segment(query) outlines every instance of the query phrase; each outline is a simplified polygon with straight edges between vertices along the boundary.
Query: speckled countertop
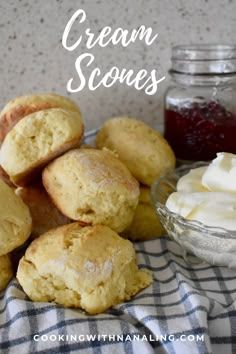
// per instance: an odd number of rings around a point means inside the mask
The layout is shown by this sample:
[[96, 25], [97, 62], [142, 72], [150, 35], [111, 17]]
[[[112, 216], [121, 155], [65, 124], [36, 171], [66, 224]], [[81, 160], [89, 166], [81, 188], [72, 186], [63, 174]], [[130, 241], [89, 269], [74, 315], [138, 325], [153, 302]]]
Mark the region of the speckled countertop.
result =
[[[149, 96], [144, 93], [126, 85], [117, 83], [110, 88], [101, 87], [92, 92], [85, 88], [81, 92], [69, 94], [66, 89], [67, 82], [73, 75], [77, 77], [74, 65], [76, 58], [86, 50], [84, 40], [75, 51], [71, 52], [64, 49], [61, 43], [62, 34], [69, 19], [78, 8], [85, 9], [87, 16], [86, 23], [82, 24], [76, 22], [71, 30], [70, 40], [75, 41], [89, 26], [94, 33], [98, 33], [104, 26], [109, 25], [114, 29], [120, 27], [130, 30], [141, 25], [151, 26], [154, 32], [159, 34], [157, 39], [152, 46], [148, 47], [142, 42], [138, 41], [125, 48], [120, 45], [115, 46], [110, 45], [105, 48], [97, 46], [90, 50], [95, 57], [95, 64], [104, 74], [113, 66], [130, 69], [137, 71], [143, 68], [149, 71], [156, 68], [161, 76], [168, 76], [167, 72], [170, 65], [170, 49], [173, 44], [218, 42], [235, 43], [236, 1], [216, 0], [168, 0], [105, 1], [49, 0], [32, 1], [22, 0], [0, 0], [0, 66], [1, 70], [0, 81], [1, 87], [0, 106], [3, 107], [7, 101], [16, 96], [34, 92], [56, 92], [61, 94], [68, 95], [80, 105], [86, 124], [86, 129], [90, 129], [98, 126], [105, 120], [111, 116], [125, 114], [145, 120], [153, 125], [163, 120], [162, 105], [163, 94], [169, 82], [168, 78], [159, 84], [157, 93], [153, 96]], [[89, 71], [84, 71], [87, 76]]]

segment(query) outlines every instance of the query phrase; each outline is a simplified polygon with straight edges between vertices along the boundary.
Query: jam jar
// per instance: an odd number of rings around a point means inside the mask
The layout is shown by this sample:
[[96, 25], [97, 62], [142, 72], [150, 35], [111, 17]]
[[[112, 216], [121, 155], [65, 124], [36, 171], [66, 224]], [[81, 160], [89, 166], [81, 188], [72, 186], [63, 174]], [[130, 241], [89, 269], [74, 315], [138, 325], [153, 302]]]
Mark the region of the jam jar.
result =
[[208, 160], [215, 158], [217, 152], [227, 152], [236, 153], [236, 46], [230, 45], [192, 45], [188, 46], [177, 46], [172, 48], [172, 67], [169, 72], [172, 79], [172, 83], [167, 90], [165, 97], [165, 111], [164, 134], [166, 138], [172, 147], [178, 159], [187, 161]]

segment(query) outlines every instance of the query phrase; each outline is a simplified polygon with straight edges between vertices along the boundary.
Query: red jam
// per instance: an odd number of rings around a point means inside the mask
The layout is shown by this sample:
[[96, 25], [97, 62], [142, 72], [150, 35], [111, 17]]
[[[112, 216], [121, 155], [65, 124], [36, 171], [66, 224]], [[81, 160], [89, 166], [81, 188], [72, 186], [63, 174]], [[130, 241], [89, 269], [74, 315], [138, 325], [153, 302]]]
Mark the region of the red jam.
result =
[[185, 107], [179, 107], [173, 106], [165, 111], [165, 130], [164, 134], [174, 151], [178, 159], [189, 160], [210, 160], [215, 158], [217, 152], [227, 152], [236, 153], [236, 115], [226, 109], [216, 101], [209, 101], [211, 102], [199, 103], [192, 103]]

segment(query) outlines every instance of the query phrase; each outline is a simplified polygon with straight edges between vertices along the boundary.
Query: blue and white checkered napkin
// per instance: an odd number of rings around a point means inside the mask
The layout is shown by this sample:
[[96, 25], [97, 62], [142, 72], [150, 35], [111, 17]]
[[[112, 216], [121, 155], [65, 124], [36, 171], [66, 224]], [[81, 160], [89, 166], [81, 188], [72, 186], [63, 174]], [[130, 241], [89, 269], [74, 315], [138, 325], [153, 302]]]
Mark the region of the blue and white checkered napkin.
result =
[[139, 266], [150, 269], [154, 275], [154, 284], [137, 294], [131, 301], [123, 303], [104, 313], [96, 316], [87, 315], [79, 310], [63, 308], [51, 303], [33, 303], [26, 297], [17, 281], [13, 280], [5, 291], [0, 294], [0, 353], [53, 353], [57, 354], [75, 352], [87, 354], [121, 353], [136, 354], [167, 353], [193, 354], [198, 353], [236, 353], [236, 271], [227, 268], [210, 266], [206, 264], [188, 264], [181, 256], [181, 248], [167, 237], [141, 243], [135, 245]]

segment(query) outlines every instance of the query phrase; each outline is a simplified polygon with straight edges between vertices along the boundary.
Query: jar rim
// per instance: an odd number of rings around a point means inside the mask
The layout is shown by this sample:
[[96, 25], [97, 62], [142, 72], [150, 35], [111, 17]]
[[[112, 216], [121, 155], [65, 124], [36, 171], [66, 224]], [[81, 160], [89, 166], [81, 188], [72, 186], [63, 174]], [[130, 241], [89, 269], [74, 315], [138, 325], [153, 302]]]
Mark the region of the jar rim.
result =
[[177, 45], [172, 48], [172, 60], [189, 60], [193, 61], [202, 60], [219, 60], [236, 59], [236, 45], [230, 44], [192, 44], [190, 45]]
[[225, 74], [219, 73], [214, 74], [212, 73], [203, 74], [201, 73], [187, 73], [178, 71], [170, 70], [168, 72], [174, 82], [185, 85], [198, 86], [207, 86], [211, 87], [226, 86], [230, 85], [235, 87], [236, 85], [236, 72], [232, 73], [223, 73]]
[[172, 63], [172, 70], [176, 72], [191, 74], [227, 74], [236, 72], [236, 45], [228, 44], [193, 44], [191, 45], [180, 45], [172, 47], [172, 55], [171, 59]]

